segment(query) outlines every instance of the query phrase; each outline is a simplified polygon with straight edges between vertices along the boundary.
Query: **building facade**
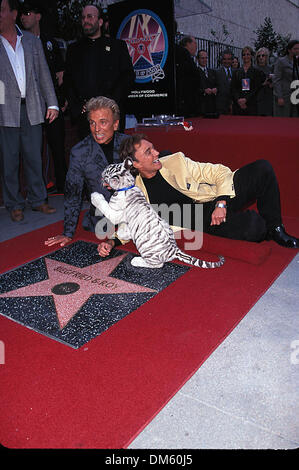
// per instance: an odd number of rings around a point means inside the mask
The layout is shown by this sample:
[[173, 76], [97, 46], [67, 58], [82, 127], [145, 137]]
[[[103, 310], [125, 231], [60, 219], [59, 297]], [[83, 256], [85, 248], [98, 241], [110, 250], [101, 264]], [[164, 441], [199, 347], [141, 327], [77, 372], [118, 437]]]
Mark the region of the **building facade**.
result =
[[[189, 34], [201, 38], [223, 42], [238, 47], [242, 47], [246, 45], [253, 47], [257, 36], [254, 32], [257, 28], [263, 24], [266, 17], [270, 17], [273, 25], [274, 31], [284, 36], [290, 34], [292, 39], [298, 39], [299, 35], [299, 0], [203, 0], [206, 12], [198, 14], [193, 14], [176, 18], [178, 26], [178, 31], [184, 34]], [[189, 3], [190, 10], [196, 9], [196, 2], [193, 0], [173, 0], [179, 5], [181, 1], [186, 7]], [[227, 31], [228, 35], [224, 34], [223, 29]], [[215, 32], [214, 36], [211, 31]]]

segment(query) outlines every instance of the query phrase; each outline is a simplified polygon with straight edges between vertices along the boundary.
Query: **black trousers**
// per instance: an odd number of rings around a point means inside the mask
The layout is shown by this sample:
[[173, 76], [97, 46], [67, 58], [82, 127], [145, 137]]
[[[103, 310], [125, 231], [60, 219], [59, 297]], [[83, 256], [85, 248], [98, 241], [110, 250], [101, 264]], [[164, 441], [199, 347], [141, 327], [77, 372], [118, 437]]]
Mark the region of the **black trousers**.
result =
[[[267, 160], [259, 160], [244, 166], [237, 170], [234, 176], [234, 184], [236, 196], [227, 201], [227, 212], [226, 221], [218, 226], [210, 226], [212, 213], [215, 208], [215, 201], [208, 202], [203, 204], [203, 231], [211, 234], [233, 239], [244, 240], [258, 242], [264, 240], [269, 229], [271, 229], [282, 224], [279, 186], [272, 166]], [[246, 210], [249, 204], [256, 202], [258, 213], [254, 210]]]
[[65, 125], [63, 113], [60, 110], [58, 116], [50, 125], [47, 121], [45, 124], [45, 130], [48, 144], [50, 148], [52, 154], [54, 165], [55, 172], [56, 184], [57, 189], [63, 191], [64, 187], [67, 170], [67, 167], [65, 157]]

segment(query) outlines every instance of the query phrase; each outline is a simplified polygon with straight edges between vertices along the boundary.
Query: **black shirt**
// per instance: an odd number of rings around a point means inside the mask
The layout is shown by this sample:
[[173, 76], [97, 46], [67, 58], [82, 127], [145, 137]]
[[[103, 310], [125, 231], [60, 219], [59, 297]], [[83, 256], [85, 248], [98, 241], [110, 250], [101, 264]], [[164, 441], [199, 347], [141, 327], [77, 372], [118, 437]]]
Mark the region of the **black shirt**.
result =
[[[149, 197], [150, 203], [159, 215], [167, 221], [170, 225], [174, 225], [192, 229], [194, 229], [196, 220], [195, 213], [196, 209], [196, 205], [191, 198], [190, 198], [174, 188], [164, 179], [159, 170], [155, 176], [149, 179], [143, 178], [143, 181]], [[167, 205], [170, 210], [166, 214], [163, 210], [163, 208], [155, 207], [163, 204]], [[170, 206], [175, 204], [177, 206], [170, 207]]]
[[107, 144], [101, 144], [100, 146], [104, 153], [109, 164], [115, 163], [114, 162], [113, 158], [114, 140], [114, 134], [113, 137], [111, 141]]
[[102, 45], [102, 38], [92, 39], [86, 37], [85, 48], [84, 63], [79, 66], [84, 68], [83, 69], [85, 89], [89, 91], [88, 92], [84, 99], [88, 99], [94, 96], [98, 96], [101, 85], [100, 61]]

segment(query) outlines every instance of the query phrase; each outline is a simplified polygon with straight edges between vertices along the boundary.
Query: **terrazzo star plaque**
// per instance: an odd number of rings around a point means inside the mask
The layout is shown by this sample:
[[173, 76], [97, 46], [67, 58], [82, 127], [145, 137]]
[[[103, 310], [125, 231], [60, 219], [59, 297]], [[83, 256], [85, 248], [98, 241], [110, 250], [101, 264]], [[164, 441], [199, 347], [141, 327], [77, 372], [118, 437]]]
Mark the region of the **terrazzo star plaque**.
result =
[[188, 267], [169, 262], [161, 269], [147, 269], [133, 267], [130, 262], [134, 255], [120, 250], [114, 250], [108, 258], [99, 258], [97, 251], [97, 245], [89, 242], [80, 241], [19, 267], [0, 276], [0, 314], [49, 337], [75, 348], [80, 347], [103, 332], [156, 295], [188, 270]]

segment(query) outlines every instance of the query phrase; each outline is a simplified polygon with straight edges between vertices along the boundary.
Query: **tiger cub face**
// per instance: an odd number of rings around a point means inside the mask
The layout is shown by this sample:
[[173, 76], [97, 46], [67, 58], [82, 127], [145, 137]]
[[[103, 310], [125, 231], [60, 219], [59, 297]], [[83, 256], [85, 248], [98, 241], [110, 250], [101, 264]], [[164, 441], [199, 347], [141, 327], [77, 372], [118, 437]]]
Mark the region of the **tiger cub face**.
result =
[[132, 160], [128, 158], [122, 163], [111, 164], [106, 167], [102, 173], [102, 184], [110, 186], [114, 190], [120, 190], [120, 189], [134, 185], [135, 179], [133, 175], [131, 174], [130, 169], [133, 165]]

